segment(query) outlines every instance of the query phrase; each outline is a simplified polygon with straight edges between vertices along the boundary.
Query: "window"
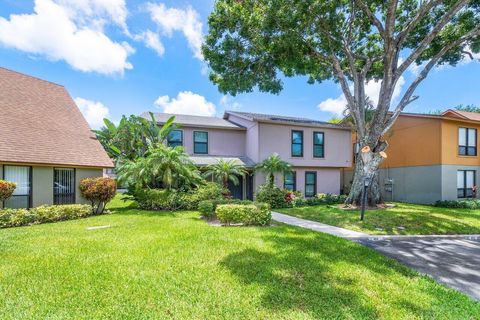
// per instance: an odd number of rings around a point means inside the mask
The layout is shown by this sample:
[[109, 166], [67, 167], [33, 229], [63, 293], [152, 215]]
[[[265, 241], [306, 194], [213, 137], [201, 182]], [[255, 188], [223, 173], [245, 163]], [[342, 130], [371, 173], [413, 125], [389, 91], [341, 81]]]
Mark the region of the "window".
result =
[[291, 142], [291, 153], [292, 157], [303, 157], [303, 131], [292, 131]]
[[19, 166], [9, 166], [5, 165], [3, 169], [4, 170], [3, 179], [9, 181], [16, 183], [17, 185], [12, 197], [4, 201], [4, 208], [31, 208], [31, 167]]
[[53, 186], [54, 198], [54, 204], [75, 204], [75, 169], [71, 168], [54, 168], [54, 182]]
[[195, 131], [193, 132], [194, 138], [194, 153], [197, 154], [208, 154], [208, 132], [199, 131]]
[[476, 156], [477, 154], [477, 129], [471, 128], [459, 128], [458, 147], [458, 154], [461, 155], [472, 156]]
[[317, 176], [316, 172], [306, 172], [305, 175], [305, 197], [312, 197], [316, 195], [316, 186]]
[[324, 133], [322, 132], [314, 132], [313, 135], [313, 156], [319, 158], [324, 158]]
[[171, 147], [183, 146], [183, 131], [181, 130], [172, 130], [169, 134], [167, 138], [167, 144], [170, 148]]
[[289, 172], [284, 174], [284, 189], [294, 191], [296, 191], [296, 172]]
[[457, 197], [460, 198], [470, 198], [474, 196], [473, 189], [475, 185], [475, 177], [476, 171], [470, 170], [460, 170], [458, 171], [457, 172]]

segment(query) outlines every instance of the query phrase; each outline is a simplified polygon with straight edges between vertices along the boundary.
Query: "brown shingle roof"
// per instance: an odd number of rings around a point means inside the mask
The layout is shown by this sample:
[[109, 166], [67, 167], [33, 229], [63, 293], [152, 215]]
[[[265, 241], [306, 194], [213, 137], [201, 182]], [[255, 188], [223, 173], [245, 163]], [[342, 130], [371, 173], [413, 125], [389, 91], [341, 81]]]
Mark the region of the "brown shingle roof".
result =
[[64, 87], [59, 85], [0, 67], [0, 162], [5, 162], [95, 167], [113, 167], [112, 162], [95, 136], [76, 105]]
[[450, 116], [457, 117], [468, 120], [475, 121], [480, 121], [480, 113], [462, 111], [458, 110], [449, 109], [443, 113], [442, 116]]

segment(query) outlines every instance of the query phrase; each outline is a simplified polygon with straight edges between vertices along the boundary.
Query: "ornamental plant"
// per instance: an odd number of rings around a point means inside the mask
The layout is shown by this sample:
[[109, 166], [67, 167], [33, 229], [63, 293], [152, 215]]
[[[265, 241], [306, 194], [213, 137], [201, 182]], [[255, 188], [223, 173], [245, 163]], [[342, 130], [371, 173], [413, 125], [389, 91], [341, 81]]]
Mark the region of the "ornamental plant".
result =
[[0, 201], [4, 201], [10, 198], [13, 194], [16, 188], [16, 183], [8, 181], [2, 180], [0, 180]]
[[112, 200], [116, 193], [117, 188], [116, 181], [110, 178], [99, 177], [97, 178], [87, 178], [80, 181], [80, 190], [83, 197], [91, 202], [92, 210], [92, 214], [101, 214], [103, 213], [107, 203]]

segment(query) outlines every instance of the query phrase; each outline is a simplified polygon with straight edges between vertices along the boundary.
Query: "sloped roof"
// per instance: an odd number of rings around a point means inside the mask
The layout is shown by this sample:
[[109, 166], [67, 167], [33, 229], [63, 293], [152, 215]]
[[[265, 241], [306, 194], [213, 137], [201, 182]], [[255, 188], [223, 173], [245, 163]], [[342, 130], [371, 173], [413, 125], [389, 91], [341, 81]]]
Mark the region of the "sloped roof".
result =
[[64, 87], [60, 85], [0, 67], [0, 162], [95, 167], [114, 167], [112, 162], [95, 136], [78, 108]]
[[467, 120], [474, 121], [480, 121], [480, 113], [470, 112], [456, 110], [452, 109], [449, 109], [443, 113], [442, 112], [442, 116], [451, 116], [456, 117]]
[[251, 167], [255, 166], [255, 162], [253, 162], [250, 158], [243, 156], [238, 157], [232, 156], [212, 156], [208, 155], [204, 156], [192, 155], [194, 156], [190, 156], [190, 158], [194, 163], [195, 165], [200, 166], [205, 166], [217, 163], [220, 160], [230, 161], [233, 160], [238, 165], [242, 165], [246, 167]]
[[[175, 116], [175, 123], [188, 127], [205, 127], [212, 128], [235, 129], [239, 129], [241, 130], [245, 128], [224, 119], [216, 117], [201, 116], [187, 115], [175, 114], [171, 114], [158, 112], [153, 114], [156, 121], [160, 124], [165, 123], [171, 116]], [[147, 119], [151, 119], [151, 118], [148, 112], [145, 112], [140, 115]]]
[[246, 119], [251, 121], [266, 122], [285, 124], [294, 125], [299, 125], [319, 127], [327, 127], [343, 129], [350, 129], [350, 127], [344, 124], [336, 124], [328, 122], [311, 119], [307, 118], [299, 117], [286, 116], [266, 114], [245, 112], [233, 111], [226, 111], [224, 117], [226, 119], [228, 119], [228, 115], [235, 115]]

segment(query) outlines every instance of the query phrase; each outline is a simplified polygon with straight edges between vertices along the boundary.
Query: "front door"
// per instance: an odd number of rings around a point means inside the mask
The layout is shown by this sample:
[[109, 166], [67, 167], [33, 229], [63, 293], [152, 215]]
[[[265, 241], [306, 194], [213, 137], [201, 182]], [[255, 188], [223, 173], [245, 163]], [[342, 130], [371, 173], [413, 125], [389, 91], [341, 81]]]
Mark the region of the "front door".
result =
[[243, 177], [238, 177], [239, 179], [239, 183], [238, 185], [234, 185], [231, 181], [229, 181], [228, 186], [229, 192], [230, 190], [231, 196], [235, 199], [243, 199]]

